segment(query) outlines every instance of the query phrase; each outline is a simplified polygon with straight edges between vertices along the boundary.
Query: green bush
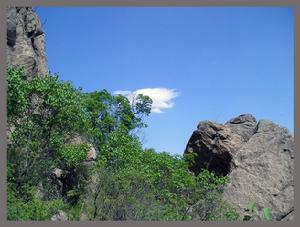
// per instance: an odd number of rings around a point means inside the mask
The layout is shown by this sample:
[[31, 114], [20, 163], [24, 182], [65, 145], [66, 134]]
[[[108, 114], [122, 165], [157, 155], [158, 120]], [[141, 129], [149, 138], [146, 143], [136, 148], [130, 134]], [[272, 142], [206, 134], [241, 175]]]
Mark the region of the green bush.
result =
[[[254, 220], [253, 215], [257, 209], [257, 204], [255, 202], [251, 201], [245, 209], [246, 213], [243, 218], [244, 221], [249, 221]], [[262, 208], [261, 212], [261, 216], [262, 220], [268, 221], [272, 220], [272, 209], [267, 207], [263, 208]]]
[[[187, 169], [194, 159], [194, 155], [176, 156], [164, 152], [158, 153], [151, 149], [144, 149], [134, 130], [147, 126], [143, 121], [143, 117], [150, 115], [152, 100], [147, 96], [140, 95], [130, 103], [127, 98], [121, 95], [114, 96], [105, 90], [88, 93], [83, 93], [81, 89], [75, 89], [71, 83], [60, 81], [57, 75], [48, 75], [43, 78], [36, 77], [30, 80], [24, 80], [22, 69], [7, 69], [7, 99], [8, 125], [11, 130], [7, 151], [8, 157], [8, 210], [7, 219], [12, 220], [47, 220], [60, 210], [64, 210], [71, 220], [80, 220], [81, 215], [85, 215], [91, 220], [238, 220], [238, 215], [235, 210], [223, 201], [223, 188], [228, 181], [227, 177], [219, 177], [204, 169], [197, 177]], [[84, 162], [86, 158], [89, 147], [88, 143], [92, 143], [98, 152], [96, 162], [88, 165]], [[86, 141], [79, 144], [70, 144], [69, 140], [79, 135]], [[59, 179], [55, 178], [52, 172], [55, 168], [63, 169], [64, 174]]]
[[89, 117], [84, 108], [83, 103], [83, 99], [80, 91], [75, 89], [70, 83], [59, 81], [58, 76], [52, 76], [48, 75], [43, 78], [34, 78], [31, 80], [23, 80], [23, 69], [9, 69], [7, 75], [7, 87], [8, 125], [12, 132], [11, 133], [7, 149], [8, 159], [8, 181], [15, 184], [19, 191], [25, 185], [36, 186], [47, 179], [51, 174], [52, 168], [65, 168], [67, 162], [75, 162], [82, 161], [83, 157], [83, 146], [77, 149], [65, 145], [66, 141], [72, 136], [77, 134], [86, 135], [87, 130], [90, 126]]
[[89, 148], [89, 145], [85, 143], [81, 143], [83, 144], [66, 144], [61, 147], [59, 151], [59, 153], [64, 161], [69, 165], [78, 165], [78, 164], [83, 162], [86, 159]]
[[62, 200], [57, 200], [45, 201], [38, 197], [36, 189], [29, 187], [26, 188], [27, 195], [26, 198], [22, 198], [18, 197], [14, 189], [8, 186], [7, 197], [7, 219], [10, 220], [26, 221], [29, 220], [39, 221], [48, 220], [60, 210], [63, 210], [67, 208], [67, 205], [64, 204]]
[[204, 169], [197, 177], [188, 171], [188, 164], [182, 157], [169, 155], [168, 153], [157, 153], [152, 149], [143, 150], [137, 138], [129, 135], [122, 129], [118, 129], [110, 134], [107, 142], [103, 147], [93, 173], [85, 199], [85, 211], [90, 220], [189, 220], [193, 219], [204, 220], [209, 220], [216, 216], [220, 219], [234, 219], [233, 210], [227, 206], [225, 211], [225, 203], [222, 199], [222, 188], [228, 181], [227, 177], [219, 177]]

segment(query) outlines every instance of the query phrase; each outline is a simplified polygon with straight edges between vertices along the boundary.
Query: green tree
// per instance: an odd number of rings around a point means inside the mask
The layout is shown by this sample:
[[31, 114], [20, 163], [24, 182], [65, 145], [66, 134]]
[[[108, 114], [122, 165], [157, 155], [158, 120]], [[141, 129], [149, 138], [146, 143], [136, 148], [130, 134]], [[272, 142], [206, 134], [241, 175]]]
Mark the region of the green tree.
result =
[[[10, 191], [13, 198], [29, 206], [27, 202], [32, 197], [27, 188], [38, 191], [42, 189], [42, 201], [46, 203], [51, 200], [63, 197], [74, 207], [85, 192], [85, 182], [88, 178], [88, 167], [84, 163], [87, 153], [88, 147], [87, 143], [73, 144], [69, 142], [78, 135], [94, 145], [100, 150], [106, 144], [109, 136], [114, 132], [121, 130], [123, 135], [127, 135], [134, 127], [141, 127], [141, 119], [135, 115], [148, 111], [137, 106], [138, 113], [133, 113], [133, 109], [126, 97], [122, 96], [113, 96], [106, 91], [87, 93], [82, 93], [80, 89], [75, 89], [71, 83], [60, 81], [57, 75], [48, 75], [43, 78], [36, 77], [30, 80], [25, 80], [23, 76], [23, 69], [7, 69], [7, 97], [8, 127], [10, 131], [8, 137], [8, 175], [7, 179], [10, 185]], [[53, 181], [52, 172], [56, 168], [63, 169], [64, 177], [58, 181]], [[12, 213], [16, 206], [9, 202], [12, 208], [8, 214], [10, 218], [15, 217]]]
[[101, 150], [103, 145], [106, 143], [110, 134], [111, 133], [121, 128], [126, 131], [125, 134], [128, 133], [134, 129], [148, 126], [143, 122], [143, 117], [150, 115], [152, 100], [147, 96], [139, 95], [135, 103], [132, 105], [125, 96], [120, 95], [114, 96], [105, 90], [103, 90], [84, 94], [84, 98], [85, 108], [90, 117], [92, 124], [92, 126], [89, 131], [92, 133], [93, 143], [97, 146], [98, 150]]
[[142, 146], [137, 138], [128, 134], [125, 129], [120, 128], [109, 135], [107, 143], [103, 147], [89, 183], [89, 187], [85, 197], [85, 210], [90, 220], [188, 220], [195, 219], [202, 220], [219, 219], [229, 217], [229, 211], [224, 211], [222, 197], [222, 188], [227, 182], [227, 177], [219, 177], [207, 171], [203, 171], [198, 177], [188, 171], [188, 164], [182, 157], [169, 155], [168, 153], [157, 153], [152, 149], [142, 149]]
[[59, 81], [58, 76], [46, 76], [42, 78], [37, 77], [30, 80], [23, 80], [23, 69], [8, 69], [7, 78], [7, 107], [8, 125], [10, 132], [7, 149], [8, 159], [8, 181], [15, 184], [17, 193], [21, 193], [23, 185], [36, 186], [42, 183], [49, 186], [45, 191], [50, 193], [46, 196], [57, 196], [55, 188], [49, 181], [53, 168], [59, 168], [64, 169], [69, 168], [74, 169], [78, 164], [68, 162], [76, 159], [80, 156], [78, 161], [82, 161], [87, 153], [82, 153], [83, 149], [81, 144], [72, 146], [72, 149], [65, 145], [72, 137], [79, 134], [88, 137], [87, 130], [90, 126], [90, 120], [84, 109], [82, 97], [80, 91], [74, 88], [70, 83]]
[[[143, 149], [141, 141], [133, 131], [146, 126], [143, 118], [151, 113], [152, 100], [148, 96], [138, 95], [131, 104], [126, 97], [121, 95], [114, 96], [105, 90], [88, 93], [84, 93], [79, 89], [75, 89], [71, 83], [60, 81], [57, 75], [49, 75], [42, 78], [36, 77], [30, 80], [24, 80], [22, 69], [7, 69], [7, 97], [8, 127], [10, 131], [8, 135], [8, 178], [8, 220], [47, 220], [60, 209], [66, 210], [70, 217], [79, 220], [83, 211], [90, 220], [235, 220], [239, 217], [236, 212], [222, 200], [222, 190], [227, 181], [227, 177], [219, 177], [204, 169], [197, 177], [188, 170], [188, 165], [194, 160], [194, 156], [174, 156], [165, 152], [159, 153], [152, 149]], [[89, 148], [89, 143], [95, 145], [98, 153], [96, 162], [88, 166], [85, 161]], [[63, 173], [59, 180], [52, 175], [55, 168], [61, 169]], [[70, 142], [78, 136], [83, 139], [78, 143]]]

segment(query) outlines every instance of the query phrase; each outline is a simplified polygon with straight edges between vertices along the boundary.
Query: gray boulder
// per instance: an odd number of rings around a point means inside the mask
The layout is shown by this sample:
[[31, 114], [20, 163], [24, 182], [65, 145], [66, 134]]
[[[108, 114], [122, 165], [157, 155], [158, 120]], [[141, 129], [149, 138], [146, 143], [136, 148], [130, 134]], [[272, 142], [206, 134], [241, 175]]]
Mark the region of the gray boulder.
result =
[[68, 217], [67, 217], [66, 213], [60, 210], [58, 213], [59, 214], [56, 214], [51, 217], [51, 221], [68, 221]]
[[35, 76], [42, 76], [48, 73], [48, 68], [45, 47], [45, 35], [43, 31], [42, 26], [38, 17], [34, 11], [31, 7], [9, 7], [7, 15], [7, 49], [6, 47], [7, 65], [9, 67], [18, 67], [23, 66], [24, 68], [26, 78], [31, 78]]
[[286, 128], [277, 125], [267, 120], [262, 120], [257, 123], [255, 118], [251, 115], [245, 114], [232, 119], [223, 125], [207, 121], [203, 121], [199, 123], [198, 128], [193, 134], [188, 143], [186, 148], [185, 153], [197, 153], [195, 165], [190, 169], [197, 174], [204, 168], [208, 169], [219, 175], [228, 175], [230, 179], [230, 183], [224, 190], [224, 198], [243, 215], [248, 203], [254, 201], [257, 205], [257, 211], [256, 216], [260, 216], [262, 208], [267, 207], [272, 208], [273, 220], [290, 220], [293, 218], [294, 202], [294, 182], [293, 178], [294, 164], [294, 140]]

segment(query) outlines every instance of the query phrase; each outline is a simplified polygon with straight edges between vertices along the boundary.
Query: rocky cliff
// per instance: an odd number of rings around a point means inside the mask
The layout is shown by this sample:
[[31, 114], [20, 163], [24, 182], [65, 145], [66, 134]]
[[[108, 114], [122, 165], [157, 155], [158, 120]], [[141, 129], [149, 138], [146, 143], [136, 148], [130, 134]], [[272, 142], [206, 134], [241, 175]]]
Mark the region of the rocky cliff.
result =
[[12, 7], [8, 9], [7, 18], [7, 66], [18, 67], [23, 65], [25, 72], [25, 76], [28, 78], [33, 77], [38, 75], [41, 76], [48, 73], [47, 61], [45, 47], [45, 35], [40, 21], [38, 17], [34, 11], [31, 7]]
[[294, 207], [294, 182], [293, 178], [294, 164], [294, 140], [286, 128], [281, 127], [269, 121], [265, 120], [256, 121], [255, 117], [249, 114], [244, 114], [230, 120], [224, 124], [220, 124], [208, 121], [201, 121], [188, 142], [185, 153], [192, 153], [197, 154], [195, 163], [190, 169], [197, 174], [204, 168], [208, 169], [219, 175], [228, 175], [230, 179], [230, 183], [224, 190], [225, 199], [243, 214], [249, 202], [256, 202], [259, 212], [263, 207], [268, 207], [272, 209], [273, 215], [276, 220], [292, 220]]

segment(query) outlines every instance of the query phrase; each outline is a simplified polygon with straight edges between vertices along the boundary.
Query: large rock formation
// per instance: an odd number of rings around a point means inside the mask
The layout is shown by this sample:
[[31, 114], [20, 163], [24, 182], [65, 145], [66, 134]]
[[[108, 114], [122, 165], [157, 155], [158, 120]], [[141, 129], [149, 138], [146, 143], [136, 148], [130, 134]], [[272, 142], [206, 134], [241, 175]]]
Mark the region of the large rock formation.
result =
[[8, 9], [7, 18], [7, 66], [16, 67], [24, 66], [25, 76], [28, 78], [36, 76], [41, 76], [48, 73], [47, 61], [45, 47], [45, 35], [43, 31], [41, 23], [38, 17], [31, 7], [12, 7]]
[[220, 175], [228, 175], [230, 179], [230, 183], [225, 189], [224, 193], [225, 199], [243, 214], [249, 202], [253, 201], [257, 204], [259, 212], [264, 207], [271, 207], [274, 220], [292, 220], [294, 207], [294, 182], [293, 178], [294, 164], [294, 142], [293, 138], [286, 129], [266, 120], [261, 120], [257, 123], [256, 119], [251, 114], [244, 114], [232, 119], [224, 124], [219, 124], [208, 121], [203, 121], [199, 123], [198, 128], [191, 137], [184, 152], [197, 154], [195, 165], [190, 169], [197, 174], [204, 168], [208, 169]]

